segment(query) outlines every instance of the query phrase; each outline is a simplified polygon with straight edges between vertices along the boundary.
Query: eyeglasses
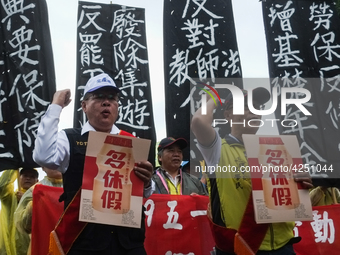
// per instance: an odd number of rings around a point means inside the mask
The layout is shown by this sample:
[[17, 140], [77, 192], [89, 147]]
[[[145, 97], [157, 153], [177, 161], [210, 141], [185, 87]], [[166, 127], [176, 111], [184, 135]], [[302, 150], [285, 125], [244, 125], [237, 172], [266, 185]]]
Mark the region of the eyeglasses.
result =
[[88, 98], [92, 98], [94, 100], [98, 101], [102, 101], [107, 100], [111, 102], [115, 102], [113, 101], [119, 102], [119, 98], [117, 94], [108, 94], [98, 93], [94, 93]]

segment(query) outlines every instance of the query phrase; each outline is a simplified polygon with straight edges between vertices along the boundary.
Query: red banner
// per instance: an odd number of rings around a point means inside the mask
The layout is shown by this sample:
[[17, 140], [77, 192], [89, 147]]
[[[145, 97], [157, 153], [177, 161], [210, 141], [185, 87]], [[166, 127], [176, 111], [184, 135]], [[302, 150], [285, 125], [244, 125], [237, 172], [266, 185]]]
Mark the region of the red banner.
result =
[[300, 236], [303, 238], [299, 243], [294, 245], [294, 248], [297, 254], [298, 255], [306, 255], [304, 254], [313, 255], [336, 254], [340, 249], [340, 239], [339, 234], [336, 234], [336, 231], [340, 231], [340, 221], [339, 217], [340, 211], [340, 203], [339, 205], [321, 206], [313, 207], [313, 221], [307, 222], [301, 222], [297, 221], [294, 230], [296, 236]]
[[63, 211], [64, 207], [64, 203], [61, 203], [58, 201], [60, 196], [63, 192], [63, 188], [58, 187], [54, 187], [43, 185], [35, 185], [33, 193], [33, 203], [32, 224], [31, 247], [32, 251], [31, 254], [41, 255], [45, 255], [48, 253], [50, 232], [53, 230], [59, 218]]
[[171, 195], [153, 195], [146, 200], [144, 205], [146, 208], [146, 234], [145, 247], [148, 255], [171, 254], [209, 254], [213, 250], [214, 244], [212, 237], [206, 212], [209, 198], [205, 196]]
[[[206, 214], [206, 210], [209, 199], [204, 196], [200, 196], [152, 195], [149, 199], [145, 199], [146, 229], [146, 234], [145, 247], [148, 255], [157, 255], [161, 254], [172, 255], [177, 254], [206, 255], [213, 251], [214, 243]], [[338, 216], [340, 213], [340, 205], [334, 205], [330, 206], [325, 206], [313, 207], [313, 221], [309, 222], [296, 222], [296, 226], [294, 232], [296, 236], [301, 236], [303, 240], [294, 246], [297, 255], [315, 255], [334, 254], [334, 251], [340, 250], [340, 238], [335, 231], [340, 230], [340, 220]], [[60, 213], [63, 209], [62, 203], [57, 203], [60, 193], [51, 193], [49, 189], [58, 189], [52, 187], [39, 185], [40, 192], [34, 192], [34, 201], [41, 201], [37, 204], [34, 204], [33, 210], [32, 243], [32, 254], [41, 255], [46, 255], [46, 251], [42, 252], [41, 247], [48, 247], [49, 240], [49, 236], [52, 221], [57, 222], [58, 218], [56, 212]]]

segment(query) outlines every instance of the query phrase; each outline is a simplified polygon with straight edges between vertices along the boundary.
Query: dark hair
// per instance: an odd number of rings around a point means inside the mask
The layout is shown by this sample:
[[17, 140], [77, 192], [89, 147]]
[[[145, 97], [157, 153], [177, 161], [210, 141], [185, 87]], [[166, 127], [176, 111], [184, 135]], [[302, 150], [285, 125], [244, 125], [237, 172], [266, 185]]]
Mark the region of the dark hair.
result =
[[40, 177], [39, 176], [39, 174], [37, 170], [38, 169], [27, 167], [23, 167], [20, 171], [20, 175], [21, 175], [25, 172], [32, 172], [34, 173], [36, 178]]

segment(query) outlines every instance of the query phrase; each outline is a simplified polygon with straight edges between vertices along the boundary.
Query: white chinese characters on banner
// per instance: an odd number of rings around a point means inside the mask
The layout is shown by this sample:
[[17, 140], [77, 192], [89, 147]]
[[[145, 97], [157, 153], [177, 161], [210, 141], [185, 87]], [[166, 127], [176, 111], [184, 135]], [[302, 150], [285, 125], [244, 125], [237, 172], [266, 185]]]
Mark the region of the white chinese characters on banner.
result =
[[315, 242], [317, 243], [321, 242], [323, 243], [327, 242], [331, 245], [334, 241], [335, 235], [335, 229], [334, 227], [333, 220], [328, 218], [328, 212], [324, 211], [322, 215], [318, 214], [318, 210], [316, 210], [312, 212], [314, 216], [311, 225], [315, 233]]
[[[123, 81], [120, 87], [124, 102], [119, 106], [119, 116], [116, 123], [122, 125], [138, 130], [146, 130], [150, 129], [150, 123], [148, 123], [151, 114], [148, 106], [149, 102], [145, 97], [145, 90], [148, 86], [148, 81], [141, 78], [137, 75], [140, 70], [141, 65], [148, 65], [149, 61], [140, 56], [147, 56], [147, 46], [138, 41], [142, 36], [140, 26], [145, 25], [145, 21], [136, 18], [137, 8], [115, 5], [117, 7], [113, 10], [112, 17], [106, 18], [105, 22], [111, 22], [108, 29], [103, 29], [103, 18], [104, 14], [103, 5], [89, 4], [80, 5], [81, 9], [78, 22], [79, 38], [81, 44], [80, 49], [80, 63], [83, 74], [90, 74], [91, 77], [99, 73], [104, 72], [105, 67], [108, 67], [108, 59], [103, 56], [103, 47], [107, 45], [106, 39], [108, 35], [115, 38], [109, 48], [112, 54], [109, 61], [113, 61], [114, 70], [118, 70], [113, 79]], [[85, 86], [80, 85], [76, 88], [82, 92]], [[87, 118], [82, 114], [83, 124]], [[82, 110], [79, 107], [78, 111]]]
[[[340, 94], [338, 69], [340, 69], [340, 47], [338, 43], [337, 27], [334, 21], [335, 16], [334, 7], [325, 1], [282, 1], [275, 4], [263, 3], [268, 6], [266, 17], [268, 26], [267, 30], [268, 44], [272, 47], [270, 55], [272, 62], [272, 86], [280, 91], [280, 88], [291, 87], [306, 88], [313, 92], [312, 101], [303, 105], [314, 113], [310, 116], [304, 115], [300, 109], [288, 104], [286, 115], [282, 119], [293, 119], [297, 120], [297, 125], [284, 127], [281, 134], [295, 134], [299, 136], [303, 161], [311, 166], [319, 164], [330, 164], [335, 156], [331, 155], [325, 155], [325, 150], [315, 147], [316, 141], [308, 140], [308, 137], [315, 136], [322, 133], [325, 129], [329, 130], [329, 134], [339, 129], [340, 104], [338, 99]], [[338, 150], [340, 143], [339, 138], [334, 138], [331, 150]], [[327, 177], [329, 173], [321, 173], [312, 167], [311, 174]], [[304, 39], [305, 32], [310, 38], [309, 45], [301, 46]], [[291, 93], [289, 99], [303, 98], [303, 94]], [[316, 111], [316, 103], [320, 101], [324, 102], [324, 106], [318, 106]], [[304, 22], [304, 27], [299, 25]], [[322, 115], [322, 120], [318, 115]]]
[[[13, 79], [13, 84], [7, 84], [10, 88], [9, 94], [5, 94], [4, 81], [0, 80], [0, 93], [1, 97], [0, 106], [0, 123], [9, 121], [4, 119], [4, 114], [2, 106], [4, 102], [17, 101], [16, 112], [21, 113], [18, 119], [21, 123], [15, 123], [14, 130], [16, 133], [18, 148], [22, 163], [29, 160], [25, 156], [24, 151], [32, 148], [40, 118], [46, 111], [40, 111], [36, 109], [45, 109], [49, 105], [49, 101], [45, 101], [40, 93], [41, 89], [44, 85], [43, 74], [40, 66], [39, 55], [43, 48], [39, 43], [38, 34], [35, 30], [31, 29], [35, 21], [31, 14], [34, 13], [38, 14], [38, 7], [35, 3], [28, 3], [23, 0], [17, 1], [1, 1], [1, 7], [6, 15], [1, 21], [7, 33], [2, 35], [6, 37], [6, 53], [13, 63], [15, 63], [16, 71], [12, 70], [6, 70], [6, 72], [12, 71]], [[0, 158], [12, 158], [15, 156], [10, 152], [0, 153]], [[1, 69], [10, 67], [9, 63], [5, 64], [2, 59], [0, 62]], [[0, 136], [7, 136], [5, 130], [0, 130]], [[0, 148], [5, 148], [5, 144], [0, 143]], [[31, 114], [35, 117], [25, 117]]]
[[175, 207], [177, 206], [177, 201], [170, 201], [167, 203], [170, 209], [170, 211], [166, 214], [168, 215], [168, 219], [166, 223], [164, 224], [163, 225], [164, 229], [171, 229], [169, 228], [181, 230], [183, 229], [183, 227], [182, 225], [178, 223], [178, 219], [179, 215], [178, 212], [175, 211]]
[[[335, 236], [336, 232], [333, 220], [334, 219], [328, 218], [328, 211], [323, 211], [320, 215], [318, 210], [313, 210], [313, 221], [309, 223], [314, 231], [315, 243], [324, 243], [333, 244], [335, 239]], [[296, 221], [295, 223], [294, 232], [294, 236], [299, 236], [299, 229], [302, 225], [302, 221]]]
[[[147, 252], [151, 254], [184, 255], [190, 255], [213, 254], [211, 253], [214, 249], [214, 243], [209, 229], [207, 215], [207, 210], [208, 196], [195, 196], [195, 198], [188, 196], [153, 195], [148, 199], [144, 203], [146, 219], [146, 239], [145, 244]], [[156, 245], [154, 242], [155, 238], [158, 234], [162, 234], [162, 240], [158, 240]], [[200, 238], [204, 238], [205, 242], [199, 242]], [[195, 242], [190, 241], [195, 237]], [[199, 244], [196, 243], [197, 239]]]

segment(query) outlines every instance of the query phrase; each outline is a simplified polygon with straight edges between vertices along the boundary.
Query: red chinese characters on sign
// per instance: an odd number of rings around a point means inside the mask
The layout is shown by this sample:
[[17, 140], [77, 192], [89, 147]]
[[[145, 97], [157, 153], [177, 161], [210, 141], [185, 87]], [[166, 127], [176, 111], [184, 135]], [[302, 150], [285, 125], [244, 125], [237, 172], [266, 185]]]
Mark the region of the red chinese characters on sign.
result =
[[280, 137], [259, 137], [259, 162], [263, 168], [262, 182], [265, 205], [269, 208], [274, 210], [285, 209], [293, 209], [299, 205], [298, 191], [292, 175], [291, 168], [293, 161], [282, 140]]
[[[122, 192], [109, 190], [104, 190], [104, 191], [101, 197], [102, 201], [102, 207], [107, 209], [112, 208], [116, 210], [121, 210]], [[120, 171], [115, 171], [114, 173], [110, 173], [113, 171], [107, 170], [103, 178], [104, 180], [104, 186], [105, 188], [122, 189], [122, 178], [125, 177], [118, 172]]]
[[[115, 210], [121, 210], [122, 192], [117, 190], [122, 190], [122, 181], [123, 175], [121, 175], [119, 171], [115, 171], [107, 170], [103, 177], [104, 183], [104, 187], [109, 189], [108, 191], [106, 188], [101, 196], [102, 202], [102, 208], [106, 208], [108, 209], [112, 208]], [[105, 165], [107, 165], [111, 168], [115, 168], [120, 169], [125, 165], [124, 159], [127, 153], [118, 152], [114, 150], [110, 150], [106, 155], [110, 157], [105, 161]], [[111, 190], [115, 188], [115, 191]]]
[[267, 149], [265, 155], [270, 155], [267, 160], [266, 163], [271, 164], [278, 166], [283, 164], [284, 162], [284, 158], [281, 157], [282, 153], [282, 151], [281, 150], [277, 150]]
[[103, 146], [97, 156], [96, 163], [98, 167], [98, 173], [94, 180], [92, 200], [96, 202], [93, 203], [93, 208], [99, 211], [111, 213], [112, 211], [115, 213], [127, 213], [130, 209], [130, 205], [132, 189], [132, 184], [130, 180], [130, 174], [134, 164], [132, 145], [132, 140], [127, 138], [115, 137], [107, 136], [103, 145]]
[[290, 190], [289, 188], [273, 188], [272, 196], [274, 200], [274, 204], [277, 206], [288, 205], [292, 205], [292, 201], [291, 197]]
[[111, 166], [109, 167], [121, 169], [125, 164], [125, 162], [121, 160], [124, 159], [126, 157], [126, 153], [124, 153], [118, 152], [114, 150], [110, 150], [106, 155], [110, 157], [106, 160], [105, 164]]
[[270, 175], [271, 182], [273, 186], [272, 195], [271, 195], [274, 200], [274, 204], [277, 206], [288, 205], [292, 205], [291, 193], [289, 188], [288, 186], [289, 184], [285, 174], [283, 172], [279, 171], [280, 172], [276, 173], [271, 172]]
[[121, 180], [124, 176], [119, 173], [121, 172], [117, 171], [116, 171], [112, 174], [110, 170], [107, 170], [103, 178], [105, 182], [104, 183], [104, 187], [111, 187], [117, 189], [122, 189], [122, 180]]
[[101, 197], [102, 201], [102, 208], [106, 208], [108, 209], [112, 208], [115, 210], [121, 210], [122, 192], [112, 191], [104, 190], [104, 191]]

